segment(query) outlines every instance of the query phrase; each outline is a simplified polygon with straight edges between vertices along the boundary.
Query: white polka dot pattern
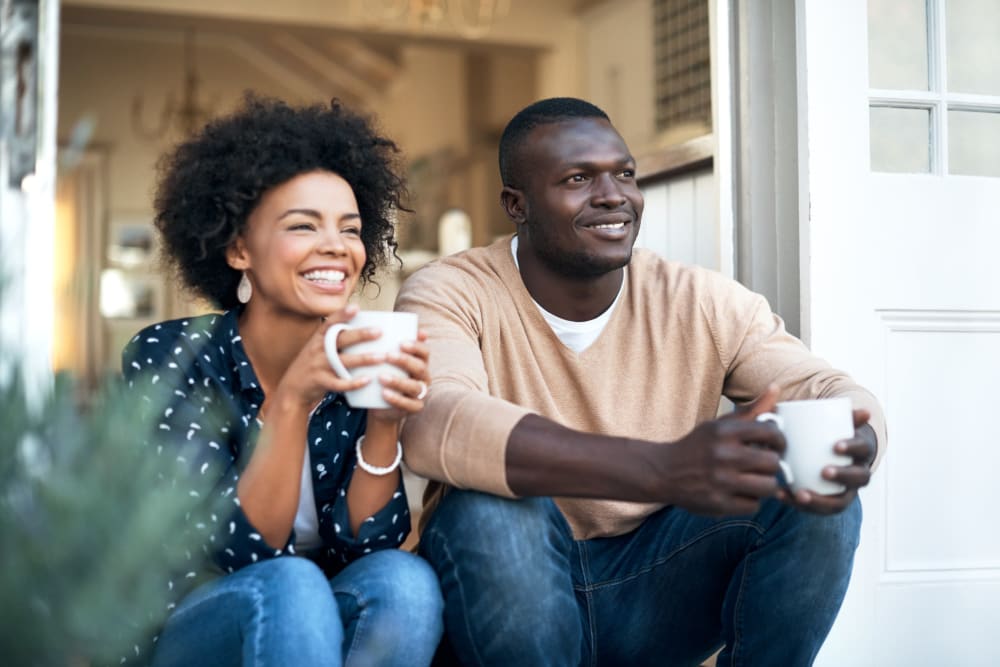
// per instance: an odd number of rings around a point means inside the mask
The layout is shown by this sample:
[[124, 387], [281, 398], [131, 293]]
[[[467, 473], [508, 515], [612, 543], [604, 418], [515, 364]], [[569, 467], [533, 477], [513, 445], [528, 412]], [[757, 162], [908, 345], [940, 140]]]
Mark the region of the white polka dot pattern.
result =
[[[264, 396], [238, 334], [236, 310], [227, 313], [159, 323], [140, 331], [124, 349], [122, 368], [129, 387], [153, 401], [162, 396], [164, 387], [173, 389], [172, 401], [156, 414], [149, 448], [174, 466], [175, 484], [194, 486], [194, 479], [215, 478], [214, 492], [226, 500], [229, 516], [212, 514], [209, 521], [195, 521], [187, 528], [204, 535], [203, 549], [221, 573], [232, 572], [260, 560], [294, 554], [294, 533], [281, 549], [269, 548], [242, 510], [235, 492], [241, 472], [259, 436], [260, 426], [256, 416]], [[341, 394], [327, 394], [309, 421], [307, 440], [313, 465], [313, 485], [323, 549], [314, 557], [327, 571], [335, 571], [373, 549], [397, 548], [408, 534], [409, 511], [402, 485], [383, 509], [362, 523], [355, 537], [340, 527], [349, 525], [345, 490], [355, 469], [354, 441], [365, 431], [365, 410], [350, 410]], [[184, 572], [174, 579], [193, 576], [195, 572]], [[175, 580], [166, 587], [173, 592]], [[178, 601], [170, 599], [169, 609]]]

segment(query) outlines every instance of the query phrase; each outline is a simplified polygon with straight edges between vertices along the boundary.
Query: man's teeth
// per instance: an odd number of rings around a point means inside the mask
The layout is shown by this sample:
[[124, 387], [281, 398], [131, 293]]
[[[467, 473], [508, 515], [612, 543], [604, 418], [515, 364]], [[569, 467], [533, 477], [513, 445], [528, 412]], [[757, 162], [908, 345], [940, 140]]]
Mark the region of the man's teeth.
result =
[[345, 277], [345, 272], [333, 270], [323, 270], [321, 271], [314, 271], [304, 274], [305, 279], [312, 281], [319, 282], [338, 283], [343, 281]]
[[593, 228], [598, 229], [620, 229], [624, 228], [625, 224], [623, 221], [618, 223], [602, 224], [598, 225], [594, 225]]

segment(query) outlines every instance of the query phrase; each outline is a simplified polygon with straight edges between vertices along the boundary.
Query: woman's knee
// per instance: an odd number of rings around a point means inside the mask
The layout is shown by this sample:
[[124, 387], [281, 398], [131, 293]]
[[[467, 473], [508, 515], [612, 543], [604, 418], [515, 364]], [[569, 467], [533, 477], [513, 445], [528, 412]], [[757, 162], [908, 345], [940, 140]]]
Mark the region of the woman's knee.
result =
[[386, 655], [409, 651], [416, 655], [427, 655], [425, 662], [429, 660], [443, 633], [443, 600], [437, 576], [425, 560], [409, 552], [393, 549], [374, 552], [357, 561], [335, 577], [331, 582], [342, 615], [351, 637], [352, 650], [367, 654], [373, 646], [381, 646]]
[[319, 623], [325, 625], [338, 616], [335, 601], [329, 590], [325, 574], [315, 563], [305, 558], [285, 556], [257, 563], [241, 570], [237, 575], [244, 573], [251, 576], [255, 583], [255, 590], [261, 599], [261, 603], [284, 616], [296, 618], [304, 615], [295, 612], [299, 609], [310, 609], [309, 617], [316, 618]]
[[156, 665], [195, 664], [200, 661], [219, 662], [205, 657], [217, 654], [255, 656], [260, 664], [319, 664], [330, 655], [339, 656], [343, 634], [338, 607], [321, 570], [313, 562], [297, 557], [282, 557], [259, 562], [225, 576], [191, 593], [168, 620], [156, 650]]
[[439, 617], [443, 606], [441, 591], [438, 577], [428, 562], [419, 556], [402, 550], [393, 549], [375, 552], [366, 556], [368, 567], [376, 571], [366, 578], [372, 582], [364, 595], [386, 608], [391, 608], [401, 615], [430, 616]]

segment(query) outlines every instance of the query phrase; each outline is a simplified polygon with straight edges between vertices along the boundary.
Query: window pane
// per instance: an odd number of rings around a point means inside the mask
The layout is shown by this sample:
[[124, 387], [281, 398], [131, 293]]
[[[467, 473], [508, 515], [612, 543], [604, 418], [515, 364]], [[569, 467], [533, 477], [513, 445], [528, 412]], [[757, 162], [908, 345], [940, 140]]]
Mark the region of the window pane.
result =
[[868, 0], [869, 68], [870, 88], [928, 90], [928, 61], [926, 0]]
[[711, 132], [711, 98], [709, 16], [709, 4], [703, 0], [653, 0], [654, 36], [655, 116], [657, 131], [669, 133], [677, 141]]
[[1000, 177], [1000, 113], [961, 111], [951, 110], [948, 114], [949, 140], [949, 172], [953, 174], [988, 176]]
[[1000, 6], [998, 0], [947, 0], [946, 5], [948, 90], [952, 92], [1000, 95]]
[[928, 173], [930, 170], [930, 111], [926, 109], [896, 108], [888, 107], [871, 107], [870, 114], [871, 170], [882, 172]]

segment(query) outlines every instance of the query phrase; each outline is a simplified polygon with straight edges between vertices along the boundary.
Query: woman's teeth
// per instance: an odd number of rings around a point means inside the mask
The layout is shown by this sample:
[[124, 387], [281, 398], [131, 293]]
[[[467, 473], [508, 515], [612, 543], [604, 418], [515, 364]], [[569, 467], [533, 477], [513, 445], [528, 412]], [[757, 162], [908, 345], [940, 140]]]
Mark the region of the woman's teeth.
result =
[[312, 271], [304, 274], [304, 278], [310, 281], [316, 282], [333, 283], [338, 283], [343, 281], [345, 277], [345, 272], [333, 270], [324, 270], [320, 271]]

